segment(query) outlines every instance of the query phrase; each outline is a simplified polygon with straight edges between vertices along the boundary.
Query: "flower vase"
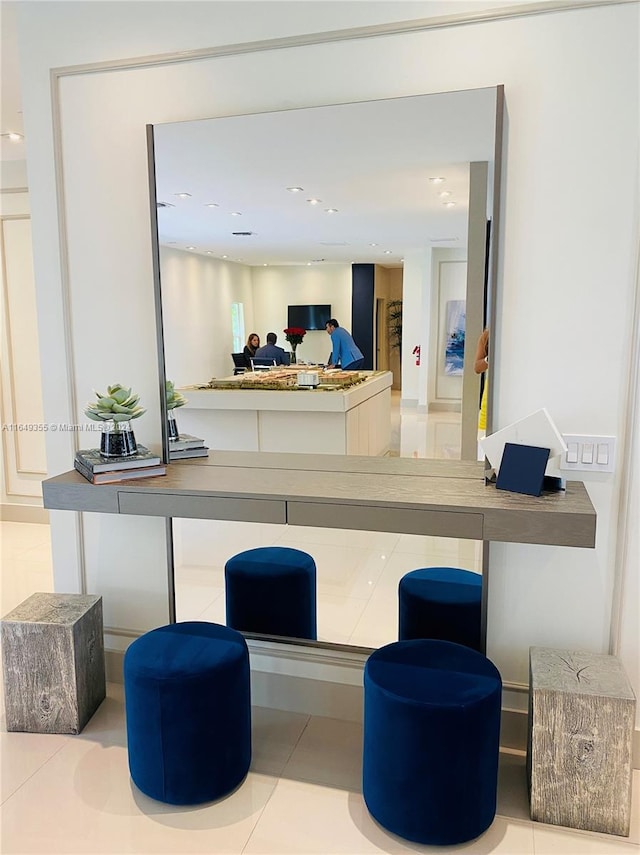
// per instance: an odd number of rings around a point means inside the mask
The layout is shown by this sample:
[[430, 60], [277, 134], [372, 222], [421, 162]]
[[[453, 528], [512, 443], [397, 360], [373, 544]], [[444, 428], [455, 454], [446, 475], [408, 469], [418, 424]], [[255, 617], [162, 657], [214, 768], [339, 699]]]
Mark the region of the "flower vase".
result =
[[137, 446], [134, 433], [129, 420], [117, 422], [111, 421], [104, 421], [101, 439], [100, 455], [107, 458], [122, 457], [129, 457], [137, 454]]
[[296, 346], [292, 345], [290, 360], [290, 364], [294, 366], [297, 362], [296, 353]]
[[168, 437], [170, 441], [178, 440], [179, 436], [179, 431], [175, 417], [176, 416], [168, 416]]

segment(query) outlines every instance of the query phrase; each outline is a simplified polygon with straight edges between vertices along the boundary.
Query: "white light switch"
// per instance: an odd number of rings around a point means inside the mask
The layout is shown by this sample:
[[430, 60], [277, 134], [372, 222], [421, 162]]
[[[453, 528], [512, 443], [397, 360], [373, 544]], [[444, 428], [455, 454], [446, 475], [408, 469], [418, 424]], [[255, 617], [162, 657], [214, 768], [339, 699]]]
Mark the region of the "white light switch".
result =
[[575, 470], [583, 472], [614, 472], [615, 437], [609, 436], [575, 435], [564, 434], [563, 438], [567, 446], [567, 450], [561, 457], [560, 470]]

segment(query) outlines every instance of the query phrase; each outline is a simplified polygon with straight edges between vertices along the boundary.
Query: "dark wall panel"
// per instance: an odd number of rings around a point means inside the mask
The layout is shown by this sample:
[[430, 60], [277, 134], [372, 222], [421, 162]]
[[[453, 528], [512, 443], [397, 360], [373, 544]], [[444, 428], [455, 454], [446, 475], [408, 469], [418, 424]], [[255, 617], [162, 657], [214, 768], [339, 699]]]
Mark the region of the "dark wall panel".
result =
[[375, 264], [352, 264], [352, 326], [351, 333], [356, 343], [363, 353], [365, 360], [364, 369], [373, 370], [374, 342], [373, 338], [374, 324], [374, 312], [375, 298], [374, 282]]

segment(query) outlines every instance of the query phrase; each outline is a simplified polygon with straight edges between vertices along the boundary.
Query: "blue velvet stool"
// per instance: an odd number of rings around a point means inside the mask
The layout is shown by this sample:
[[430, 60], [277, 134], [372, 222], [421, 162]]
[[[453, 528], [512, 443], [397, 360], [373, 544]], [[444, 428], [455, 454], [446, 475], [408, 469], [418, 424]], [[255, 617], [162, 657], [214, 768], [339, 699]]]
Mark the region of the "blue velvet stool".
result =
[[251, 760], [250, 672], [247, 644], [241, 634], [225, 626], [203, 622], [183, 622], [154, 629], [134, 641], [126, 651], [124, 662], [125, 705], [130, 774], [135, 784], [145, 794], [160, 801], [179, 805], [196, 804], [220, 798], [235, 789], [247, 775]]
[[448, 567], [432, 567], [409, 572], [401, 579], [399, 585], [399, 641], [421, 638], [448, 640], [481, 651], [481, 616], [482, 576], [467, 570]]
[[474, 839], [489, 827], [495, 815], [498, 765], [501, 698], [501, 678], [495, 666], [482, 654], [452, 642], [422, 639], [392, 643], [375, 651], [367, 661], [364, 674], [364, 727], [363, 794], [367, 808], [376, 821], [389, 831], [411, 841], [433, 845], [451, 845]]
[[310, 639], [317, 639], [316, 596], [316, 566], [312, 557], [303, 551], [282, 547], [262, 547], [241, 552], [228, 560], [225, 566], [226, 621], [228, 626], [246, 632]]

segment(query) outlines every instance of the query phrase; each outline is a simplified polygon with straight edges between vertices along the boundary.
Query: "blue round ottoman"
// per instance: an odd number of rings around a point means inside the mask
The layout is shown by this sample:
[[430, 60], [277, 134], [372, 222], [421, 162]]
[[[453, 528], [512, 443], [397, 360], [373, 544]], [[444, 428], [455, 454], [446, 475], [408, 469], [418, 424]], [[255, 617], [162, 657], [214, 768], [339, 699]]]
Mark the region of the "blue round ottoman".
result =
[[495, 815], [498, 765], [501, 698], [501, 678], [495, 666], [482, 654], [461, 645], [439, 640], [422, 639], [392, 643], [375, 651], [367, 661], [364, 673], [364, 727], [363, 794], [369, 813], [386, 829], [410, 841], [433, 845], [451, 845], [474, 839], [489, 827]]
[[226, 621], [228, 626], [246, 632], [310, 639], [317, 640], [316, 595], [316, 566], [312, 557], [301, 550], [282, 547], [260, 547], [241, 552], [229, 559], [225, 566]]
[[203, 622], [183, 622], [157, 628], [136, 639], [126, 651], [124, 662], [125, 706], [130, 774], [136, 786], [146, 795], [163, 802], [179, 805], [195, 804], [215, 800], [235, 789], [247, 775], [251, 760], [250, 672], [247, 644], [241, 634], [225, 626]]
[[481, 618], [482, 576], [467, 570], [448, 567], [430, 567], [409, 572], [399, 581], [399, 641], [423, 638], [447, 640], [481, 651]]

